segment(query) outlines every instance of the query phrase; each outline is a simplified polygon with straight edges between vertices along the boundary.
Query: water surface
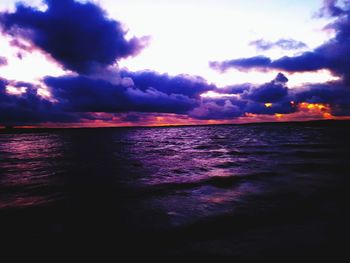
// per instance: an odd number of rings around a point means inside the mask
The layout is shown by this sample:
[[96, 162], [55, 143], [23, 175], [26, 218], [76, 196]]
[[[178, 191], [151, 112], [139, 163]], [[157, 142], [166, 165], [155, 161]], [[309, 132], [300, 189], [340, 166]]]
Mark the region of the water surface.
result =
[[76, 243], [103, 244], [124, 251], [135, 250], [150, 254], [227, 256], [240, 258], [259, 257], [289, 253], [313, 256], [322, 248], [326, 248], [333, 253], [342, 251], [342, 244], [348, 234], [347, 219], [348, 178], [350, 146], [348, 138], [350, 128], [346, 125], [327, 126], [290, 124], [258, 125], [242, 126], [216, 126], [106, 129], [77, 129], [0, 133], [0, 220], [2, 233], [10, 240], [28, 240], [38, 242], [46, 239], [66, 244]]

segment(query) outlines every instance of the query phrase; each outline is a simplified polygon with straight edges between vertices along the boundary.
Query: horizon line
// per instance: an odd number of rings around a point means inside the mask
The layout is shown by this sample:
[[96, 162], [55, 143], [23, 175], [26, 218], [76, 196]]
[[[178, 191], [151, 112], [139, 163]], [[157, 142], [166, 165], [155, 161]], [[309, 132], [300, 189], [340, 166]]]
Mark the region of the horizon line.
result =
[[146, 125], [124, 126], [85, 126], [87, 127], [82, 126], [78, 127], [79, 126], [70, 126], [72, 127], [64, 126], [60, 127], [58, 126], [54, 127], [26, 126], [4, 126], [0, 127], [0, 132], [9, 131], [22, 130], [56, 130], [89, 129], [105, 129], [136, 128], [172, 128], [191, 127], [218, 126], [241, 126], [258, 125], [256, 124], [263, 125], [276, 125], [280, 124], [284, 125], [289, 124], [308, 124], [312, 123], [314, 124], [319, 123], [317, 124], [332, 123], [350, 123], [350, 119], [316, 119], [314, 120], [304, 120], [282, 121], [253, 122], [243, 123], [218, 123], [196, 124], [183, 124], [175, 125], [177, 124], [167, 125]]

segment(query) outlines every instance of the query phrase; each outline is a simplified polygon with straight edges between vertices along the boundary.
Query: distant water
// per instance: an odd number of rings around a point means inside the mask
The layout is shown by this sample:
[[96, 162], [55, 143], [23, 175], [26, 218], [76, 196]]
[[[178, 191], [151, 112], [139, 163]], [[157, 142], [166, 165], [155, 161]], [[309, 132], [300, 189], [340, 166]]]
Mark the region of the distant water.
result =
[[122, 252], [131, 249], [150, 254], [228, 256], [243, 258], [289, 254], [313, 257], [325, 248], [330, 254], [341, 253], [343, 241], [348, 240], [348, 212], [350, 153], [350, 126], [295, 125], [258, 125], [242, 126], [216, 126], [149, 128], [99, 129], [77, 129], [0, 133], [0, 232], [9, 240], [39, 242], [49, 240], [67, 245], [74, 242], [112, 246], [111, 236]]

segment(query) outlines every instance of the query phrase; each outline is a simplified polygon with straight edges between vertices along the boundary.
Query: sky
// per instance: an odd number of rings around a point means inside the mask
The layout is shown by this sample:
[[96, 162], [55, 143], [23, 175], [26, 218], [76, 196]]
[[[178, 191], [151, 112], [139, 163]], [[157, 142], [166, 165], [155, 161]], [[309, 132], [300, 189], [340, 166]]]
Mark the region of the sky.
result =
[[1, 0], [0, 8], [0, 126], [40, 126], [55, 127], [205, 124], [324, 119], [347, 119], [350, 115], [349, 65], [350, 61], [350, 5], [349, 1], [321, 0], [253, 0], [249, 1], [209, 0], [198, 1], [122, 0], [27, 0], [20, 3], [13, 0]]

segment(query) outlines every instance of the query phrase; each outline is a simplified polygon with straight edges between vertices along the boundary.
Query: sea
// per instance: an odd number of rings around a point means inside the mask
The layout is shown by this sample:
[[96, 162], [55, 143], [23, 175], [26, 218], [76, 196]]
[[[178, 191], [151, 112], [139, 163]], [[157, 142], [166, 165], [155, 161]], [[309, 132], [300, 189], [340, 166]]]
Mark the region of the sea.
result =
[[127, 257], [142, 257], [216, 259], [222, 258], [237, 259], [336, 259], [346, 255], [349, 243], [350, 122], [319, 122], [167, 127], [47, 129], [4, 129], [0, 131], [0, 250], [26, 248], [33, 254], [49, 251], [61, 256], [70, 251], [83, 256], [93, 252], [117, 258]]

